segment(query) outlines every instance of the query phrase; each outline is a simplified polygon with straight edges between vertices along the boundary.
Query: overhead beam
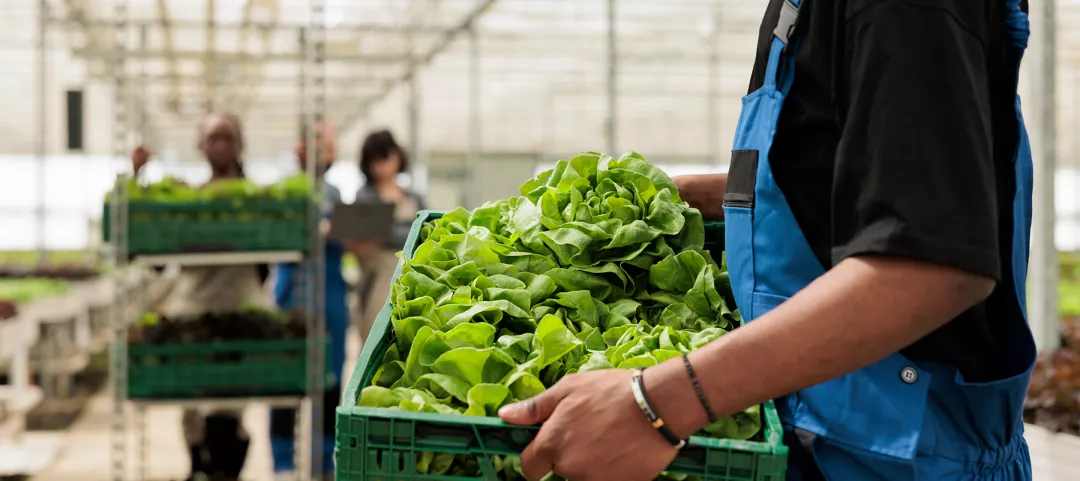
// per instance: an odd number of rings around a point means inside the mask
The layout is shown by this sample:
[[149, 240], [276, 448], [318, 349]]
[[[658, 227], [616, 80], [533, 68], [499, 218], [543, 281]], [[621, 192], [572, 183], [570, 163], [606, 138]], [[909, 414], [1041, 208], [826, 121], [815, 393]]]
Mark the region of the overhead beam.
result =
[[[302, 52], [271, 52], [257, 58], [237, 52], [215, 52], [215, 58], [218, 63], [277, 62], [286, 62], [295, 63], [303, 60]], [[327, 53], [326, 62], [343, 62], [391, 64], [406, 63], [409, 59], [407, 55], [387, 54], [350, 54], [346, 55]], [[128, 59], [153, 60], [164, 58], [170, 54], [179, 60], [189, 60], [202, 61], [207, 56], [205, 52], [190, 50], [180, 50], [169, 53], [162, 50], [145, 50], [147, 51], [129, 52], [125, 55]], [[82, 48], [74, 48], [73, 54], [82, 58], [108, 60], [115, 56], [114, 52], [104, 49]]]
[[[327, 28], [327, 32], [381, 33], [399, 35], [404, 33], [434, 35], [442, 34], [457, 27], [452, 25], [448, 26], [428, 25], [409, 25], [403, 26], [384, 24], [358, 24], [341, 24]], [[220, 33], [242, 32], [246, 28], [267, 28], [273, 31], [287, 32], [295, 36], [310, 25], [306, 24], [253, 21], [248, 23], [215, 23], [214, 28]], [[76, 23], [92, 28], [111, 28], [115, 25], [107, 19], [92, 19], [81, 12], [79, 16], [57, 17], [50, 18], [50, 23]], [[199, 21], [176, 19], [172, 19], [167, 22], [169, 27], [175, 31], [182, 30], [196, 30], [201, 31], [207, 28], [206, 21]], [[159, 19], [133, 19], [128, 22], [133, 27], [146, 26], [150, 27], [166, 25]], [[65, 0], [69, 3], [77, 2], [81, 4], [82, 0]]]
[[476, 21], [494, 5], [497, 0], [479, 0], [479, 2], [455, 27], [444, 32], [426, 54], [412, 64], [410, 69], [403, 75], [396, 79], [385, 82], [381, 91], [364, 102], [354, 113], [342, 120], [339, 124], [339, 132], [346, 132], [356, 122], [365, 115], [366, 111], [389, 96], [397, 86], [405, 83], [411, 80], [418, 70], [428, 65], [448, 48], [460, 34], [473, 28]]
[[[481, 40], [485, 49], [508, 44], [534, 42], [540, 47], [558, 46], [565, 48], [584, 46], [604, 37], [604, 33], [582, 33], [570, 31], [556, 36], [548, 36], [516, 30], [510, 31], [496, 31], [484, 31]], [[421, 34], [431, 36], [450, 32], [455, 26], [418, 27], [375, 25], [365, 25], [343, 26], [327, 27], [328, 33], [382, 33], [399, 35], [404, 34]], [[623, 44], [636, 39], [643, 42], [658, 41], [675, 44], [701, 43], [702, 37], [693, 30], [658, 30], [631, 37], [624, 36], [618, 40]], [[295, 38], [305, 26], [254, 21], [246, 26], [241, 23], [215, 24], [215, 28], [219, 34], [242, 32], [245, 27], [269, 32], [281, 32]], [[177, 34], [182, 30], [203, 31], [206, 27], [206, 23], [173, 19], [164, 24], [161, 20], [132, 20], [132, 27], [166, 27]], [[51, 18], [51, 23], [69, 26], [75, 24], [93, 31], [113, 28], [113, 24], [106, 19], [72, 18]], [[717, 33], [721, 36], [757, 35], [758, 29], [757, 24], [731, 21], [726, 23], [724, 29]]]
[[[388, 76], [363, 76], [359, 77], [344, 75], [326, 79], [329, 84], [335, 84], [342, 88], [351, 88], [358, 84], [380, 84], [392, 78]], [[204, 80], [202, 75], [184, 74], [174, 76], [166, 72], [166, 74], [147, 75], [141, 78], [151, 85], [170, 83], [174, 80], [178, 80], [180, 86], [196, 83], [200, 83]], [[294, 87], [299, 80], [297, 76], [263, 76], [253, 88], [258, 88], [259, 85], [284, 86]], [[88, 77], [92, 81], [111, 80], [111, 76], [96, 75]]]

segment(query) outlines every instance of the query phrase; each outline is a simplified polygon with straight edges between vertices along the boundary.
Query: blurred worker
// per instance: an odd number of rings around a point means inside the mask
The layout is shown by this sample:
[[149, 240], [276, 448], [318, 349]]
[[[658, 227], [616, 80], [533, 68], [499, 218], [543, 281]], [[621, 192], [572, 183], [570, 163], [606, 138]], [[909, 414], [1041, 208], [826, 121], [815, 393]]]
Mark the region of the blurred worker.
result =
[[534, 481], [551, 471], [577, 481], [651, 480], [671, 463], [685, 439], [708, 423], [775, 398], [789, 450], [788, 480], [1030, 480], [1032, 463], [1023, 436], [1022, 407], [1037, 352], [1024, 315], [1032, 194], [1032, 161], [1017, 98], [1018, 70], [1030, 30], [1023, 0], [936, 0], [930, 1], [770, 0], [760, 31], [757, 59], [734, 140], [728, 173], [676, 178], [681, 197], [708, 217], [726, 219], [726, 257], [736, 301], [746, 325], [689, 355], [637, 372], [610, 370], [570, 375], [538, 397], [502, 410], [503, 420], [519, 424], [544, 424], [520, 458], [525, 474]]
[[402, 187], [398, 181], [398, 175], [408, 170], [408, 155], [388, 130], [379, 130], [369, 134], [362, 143], [360, 157], [360, 170], [365, 182], [357, 194], [356, 202], [383, 202], [396, 204], [395, 221], [390, 238], [383, 244], [368, 243], [350, 246], [350, 251], [357, 256], [361, 274], [357, 287], [359, 310], [359, 325], [357, 329], [362, 341], [366, 341], [376, 317], [388, 299], [392, 277], [398, 261], [395, 254], [403, 248], [418, 211], [426, 209], [424, 199], [418, 194]]
[[[324, 248], [325, 272], [325, 310], [326, 334], [330, 342], [331, 355], [330, 362], [335, 378], [327, 384], [323, 400], [323, 450], [322, 469], [324, 473], [332, 473], [333, 465], [335, 411], [341, 396], [342, 370], [345, 359], [346, 336], [349, 325], [349, 315], [346, 298], [347, 288], [342, 273], [343, 245], [328, 239]], [[270, 418], [271, 444], [275, 473], [286, 473], [294, 470], [295, 448], [294, 440], [296, 409], [271, 409]], [[305, 286], [310, 264], [280, 264], [276, 271], [275, 302], [281, 310], [303, 308], [306, 303], [307, 290]], [[333, 125], [328, 123], [319, 123], [314, 127], [320, 142], [319, 148], [320, 156], [317, 168], [322, 175], [330, 168], [336, 156], [336, 131]], [[325, 236], [329, 231], [329, 216], [335, 204], [341, 203], [340, 191], [332, 185], [324, 183], [322, 211], [324, 218], [320, 224], [320, 233]], [[308, 166], [307, 129], [303, 128], [295, 149], [301, 172], [307, 172]]]
[[[237, 310], [243, 304], [266, 305], [266, 297], [262, 288], [269, 272], [266, 265], [226, 265], [222, 266], [194, 266], [182, 268], [178, 274], [164, 276], [150, 288], [150, 305], [152, 310], [166, 316], [193, 316], [208, 312], [221, 312]], [[191, 458], [191, 473], [189, 479], [194, 479], [200, 474], [216, 479], [237, 480], [246, 459], [249, 439], [241, 424], [238, 411], [218, 411], [206, 414], [189, 408], [183, 415], [184, 433]], [[210, 114], [201, 121], [198, 128], [198, 148], [206, 158], [211, 168], [210, 184], [222, 179], [242, 178], [244, 174], [241, 156], [244, 146], [241, 123], [236, 116], [229, 114]], [[139, 147], [132, 153], [132, 162], [135, 175], [145, 166], [151, 154], [145, 147]]]

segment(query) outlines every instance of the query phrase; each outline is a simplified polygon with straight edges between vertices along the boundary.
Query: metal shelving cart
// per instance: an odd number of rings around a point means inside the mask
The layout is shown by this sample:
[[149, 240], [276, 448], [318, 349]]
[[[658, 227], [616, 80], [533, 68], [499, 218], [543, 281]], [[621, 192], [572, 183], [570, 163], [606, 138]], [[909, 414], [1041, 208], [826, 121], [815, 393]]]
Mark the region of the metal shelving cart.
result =
[[[129, 395], [128, 330], [142, 311], [143, 298], [117, 285], [110, 315], [113, 324], [110, 363], [112, 402], [111, 478], [116, 481], [129, 479], [129, 428], [136, 431], [134, 475], [136, 479], [146, 479], [148, 444], [145, 421], [146, 410], [154, 406], [165, 405], [219, 409], [241, 408], [253, 402], [260, 402], [275, 407], [296, 407], [301, 415], [297, 416], [296, 478], [302, 480], [312, 479], [312, 473], [322, 473], [323, 427], [322, 399], [326, 380], [326, 348], [324, 318], [324, 240], [319, 233], [320, 202], [309, 202], [307, 222], [309, 237], [308, 251], [180, 253], [148, 256], [128, 255], [128, 183], [120, 176], [108, 207], [110, 215], [111, 255], [118, 269], [143, 269], [162, 266], [194, 266], [290, 263], [301, 262], [304, 280], [303, 309], [307, 323], [306, 356], [306, 388], [304, 396], [213, 397], [189, 399], [134, 399]], [[310, 0], [311, 22], [300, 40], [304, 51], [299, 86], [304, 122], [311, 126], [323, 121], [325, 106], [325, 10], [322, 0]], [[114, 107], [113, 146], [115, 155], [126, 157], [129, 149], [130, 91], [125, 63], [130, 33], [126, 0], [115, 0], [113, 15], [116, 48], [113, 54]], [[309, 190], [314, 199], [322, 199], [323, 179], [315, 161], [308, 164]], [[318, 129], [308, 129], [308, 158], [317, 158], [321, 154]]]

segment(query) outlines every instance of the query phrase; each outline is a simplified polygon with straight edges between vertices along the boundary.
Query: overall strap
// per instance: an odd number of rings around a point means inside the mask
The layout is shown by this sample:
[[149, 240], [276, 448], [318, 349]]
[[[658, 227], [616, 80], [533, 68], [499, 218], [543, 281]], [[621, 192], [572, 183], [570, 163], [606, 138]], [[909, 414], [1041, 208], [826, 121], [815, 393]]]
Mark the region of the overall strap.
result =
[[766, 71], [764, 82], [765, 87], [782, 91], [786, 91], [790, 86], [793, 77], [790, 73], [794, 62], [794, 55], [798, 42], [798, 31], [799, 6], [802, 0], [783, 0], [774, 31]]

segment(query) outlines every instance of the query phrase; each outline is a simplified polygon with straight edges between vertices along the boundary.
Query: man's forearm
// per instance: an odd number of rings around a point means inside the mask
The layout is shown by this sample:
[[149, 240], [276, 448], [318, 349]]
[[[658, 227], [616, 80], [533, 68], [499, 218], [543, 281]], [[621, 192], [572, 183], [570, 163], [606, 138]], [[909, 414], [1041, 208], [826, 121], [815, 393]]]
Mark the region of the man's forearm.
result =
[[727, 182], [727, 173], [721, 174], [710, 174], [677, 176], [673, 180], [678, 188], [682, 200], [699, 209], [706, 220], [722, 220], [724, 216], [722, 205]]
[[[782, 305], [748, 325], [722, 337], [690, 357], [704, 392], [717, 415], [723, 417], [759, 403], [829, 380], [869, 365], [913, 343], [987, 296], [993, 287], [992, 280], [953, 269], [915, 261], [878, 258], [857, 258], [844, 261]], [[660, 414], [671, 429], [680, 436], [691, 435], [708, 422], [680, 360], [672, 360], [647, 371], [645, 382]]]

